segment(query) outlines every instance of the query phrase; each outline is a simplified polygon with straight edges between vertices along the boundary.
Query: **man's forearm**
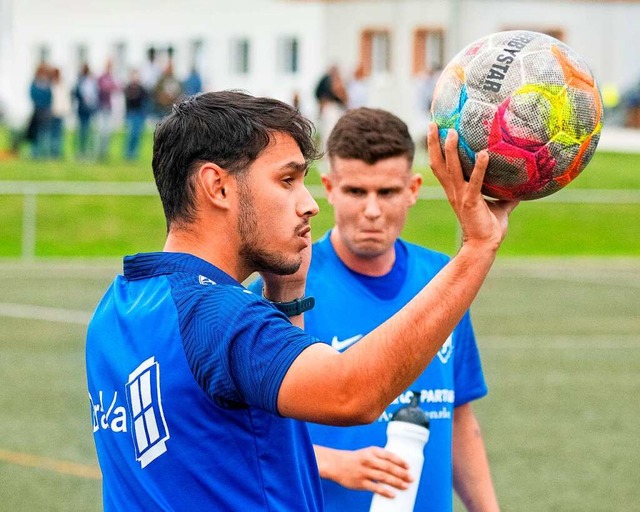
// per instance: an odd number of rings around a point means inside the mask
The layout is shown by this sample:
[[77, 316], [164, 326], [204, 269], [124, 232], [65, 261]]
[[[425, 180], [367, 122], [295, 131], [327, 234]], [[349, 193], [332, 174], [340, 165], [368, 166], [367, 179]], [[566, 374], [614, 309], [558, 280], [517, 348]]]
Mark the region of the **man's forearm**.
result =
[[470, 404], [465, 404], [455, 408], [454, 413], [453, 440], [453, 467], [454, 487], [458, 495], [464, 504], [468, 512], [499, 512], [499, 507], [490, 472], [489, 464], [479, 425]]
[[462, 247], [458, 254], [436, 275], [424, 289], [396, 314], [343, 353], [337, 353], [325, 344], [313, 345], [301, 353], [291, 366], [280, 388], [278, 407], [281, 414], [303, 420], [338, 425], [351, 425], [374, 422], [388, 405], [422, 373], [470, 306], [488, 273], [495, 257], [497, 247], [487, 244], [474, 246], [470, 244]]
[[[369, 406], [373, 397], [369, 393], [376, 392], [380, 412], [417, 378], [432, 359], [470, 306], [486, 277], [494, 260], [497, 247], [481, 246], [463, 246], [457, 256], [411, 301], [399, 312], [344, 354], [345, 358], [352, 359], [349, 363], [356, 373], [355, 379], [361, 379], [360, 389], [367, 389]], [[357, 368], [366, 368], [366, 371], [358, 372]]]
[[313, 345], [302, 352], [290, 367], [281, 385], [278, 397], [278, 409], [281, 414], [313, 422], [346, 425], [374, 422], [389, 403], [417, 378], [430, 362], [472, 303], [488, 273], [507, 230], [509, 213], [517, 206], [517, 202], [485, 200], [481, 193], [482, 183], [488, 160], [487, 151], [478, 152], [475, 167], [468, 181], [463, 177], [457, 154], [457, 138], [454, 130], [450, 131], [445, 143], [446, 161], [440, 149], [437, 127], [431, 124], [429, 136], [429, 151], [434, 174], [442, 185], [460, 223], [464, 243], [459, 252], [422, 291], [394, 316], [343, 353], [337, 353], [325, 344]]

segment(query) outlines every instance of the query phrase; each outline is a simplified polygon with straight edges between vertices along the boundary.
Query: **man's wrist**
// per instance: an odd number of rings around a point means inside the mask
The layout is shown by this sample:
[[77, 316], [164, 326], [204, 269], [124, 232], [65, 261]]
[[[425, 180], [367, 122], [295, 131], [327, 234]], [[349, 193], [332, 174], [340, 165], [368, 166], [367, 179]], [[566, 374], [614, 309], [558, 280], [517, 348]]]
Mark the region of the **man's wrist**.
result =
[[482, 272], [486, 275], [493, 264], [497, 255], [497, 249], [493, 248], [490, 244], [481, 244], [470, 243], [468, 244], [463, 244], [454, 258], [462, 268], [468, 271]]
[[490, 240], [482, 240], [471, 239], [467, 240], [464, 240], [460, 248], [460, 252], [470, 252], [475, 253], [479, 255], [485, 255], [490, 257], [496, 255], [500, 247], [501, 243]]
[[271, 302], [288, 302], [305, 296], [305, 283], [268, 283], [265, 281], [262, 287], [262, 296]]
[[[275, 300], [271, 295], [271, 291], [268, 293], [265, 285], [262, 291], [262, 296], [272, 304], [277, 309], [289, 317], [297, 316], [313, 308], [315, 304], [315, 300], [314, 297], [307, 297], [304, 293], [304, 289], [289, 290], [285, 293], [278, 294], [278, 300]], [[294, 298], [288, 300], [294, 293], [298, 295], [293, 295]]]
[[277, 309], [289, 317], [297, 316], [311, 309], [315, 306], [315, 298], [310, 296], [308, 297], [305, 296], [299, 297], [290, 301], [272, 301], [263, 295], [263, 297], [267, 300]]

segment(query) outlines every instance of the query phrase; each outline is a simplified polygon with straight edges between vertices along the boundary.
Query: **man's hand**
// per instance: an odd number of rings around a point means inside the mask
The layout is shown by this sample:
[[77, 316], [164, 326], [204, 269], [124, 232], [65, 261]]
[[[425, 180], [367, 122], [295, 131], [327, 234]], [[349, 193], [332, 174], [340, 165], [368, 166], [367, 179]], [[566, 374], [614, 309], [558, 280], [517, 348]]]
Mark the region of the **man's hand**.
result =
[[[301, 265], [295, 273], [288, 275], [279, 275], [267, 272], [261, 272], [260, 274], [264, 281], [263, 288], [263, 295], [269, 300], [279, 302], [288, 302], [304, 296], [305, 294], [306, 280], [310, 264], [312, 247], [310, 232], [306, 236], [308, 242], [307, 246], [301, 251]], [[304, 328], [304, 314], [290, 317], [291, 322], [302, 329]]]
[[374, 446], [353, 451], [349, 450], [340, 450], [314, 445], [316, 456], [321, 477], [332, 480], [347, 488], [357, 490], [367, 490], [392, 499], [396, 495], [388, 486], [403, 490], [407, 488], [412, 481], [406, 462], [391, 452], [380, 447]]
[[485, 243], [497, 249], [506, 235], [509, 214], [517, 206], [518, 201], [486, 201], [481, 193], [482, 185], [489, 158], [486, 151], [479, 152], [476, 156], [476, 164], [467, 183], [464, 178], [457, 151], [458, 135], [455, 130], [449, 130], [445, 144], [444, 156], [440, 147], [437, 126], [431, 122], [428, 138], [428, 147], [432, 171], [442, 186], [449, 201], [460, 223], [463, 236], [463, 244]]
[[279, 275], [267, 272], [259, 272], [264, 282], [264, 293], [265, 297], [272, 301], [284, 302], [293, 300], [302, 297], [305, 292], [306, 281], [311, 259], [311, 236], [309, 232], [306, 236], [308, 239], [308, 246], [300, 252], [301, 262], [299, 269], [295, 273], [288, 275]]

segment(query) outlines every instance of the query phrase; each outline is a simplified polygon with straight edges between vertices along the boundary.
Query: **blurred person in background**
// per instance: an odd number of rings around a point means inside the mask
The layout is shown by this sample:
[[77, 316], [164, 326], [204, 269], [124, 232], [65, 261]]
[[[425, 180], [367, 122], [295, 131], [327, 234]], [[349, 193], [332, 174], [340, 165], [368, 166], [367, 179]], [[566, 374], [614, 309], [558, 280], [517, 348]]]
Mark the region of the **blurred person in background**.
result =
[[[348, 102], [348, 97], [346, 87], [338, 67], [335, 64], [328, 69], [326, 74], [322, 76], [317, 85], [315, 91], [315, 95], [318, 105], [318, 122], [319, 145], [321, 151], [325, 151], [327, 138], [338, 120], [345, 110]], [[326, 167], [326, 158], [319, 163], [322, 167]]]
[[140, 70], [140, 78], [142, 85], [146, 91], [147, 105], [146, 103], [147, 116], [155, 116], [154, 92], [162, 74], [162, 70], [157, 58], [157, 54], [154, 46], [147, 49], [147, 58]]
[[356, 69], [351, 80], [349, 81], [347, 89], [347, 108], [352, 109], [368, 106], [369, 98], [369, 86], [364, 67], [361, 63]]
[[50, 147], [51, 157], [55, 159], [63, 158], [64, 154], [64, 149], [65, 119], [71, 114], [71, 93], [66, 83], [64, 81], [60, 69], [56, 67], [52, 69], [51, 75], [52, 77], [52, 110], [50, 140]]
[[416, 135], [416, 139], [420, 144], [424, 144], [429, 123], [431, 119], [431, 106], [436, 85], [440, 77], [442, 71], [441, 67], [436, 65], [432, 68], [427, 68], [416, 75], [414, 83], [415, 93], [415, 98], [414, 113], [410, 131]]
[[124, 88], [124, 92], [126, 115], [126, 130], [124, 155], [126, 160], [133, 160], [138, 158], [141, 140], [144, 132], [145, 123], [147, 108], [148, 93], [141, 81], [140, 73], [136, 70], [132, 70], [130, 74], [130, 79]]
[[635, 128], [640, 128], [640, 80], [632, 86], [625, 95], [625, 105], [626, 109], [625, 124], [626, 127]]
[[96, 154], [99, 161], [108, 161], [111, 138], [114, 126], [113, 111], [113, 94], [120, 89], [113, 75], [113, 62], [109, 59], [106, 64], [104, 72], [97, 78], [98, 96], [98, 105], [96, 113], [97, 142]]
[[150, 47], [147, 51], [147, 58], [140, 71], [140, 78], [143, 85], [149, 93], [153, 91], [162, 73], [162, 70], [158, 62], [155, 47]]
[[436, 86], [439, 79], [442, 73], [442, 69], [441, 66], [435, 66], [427, 71], [423, 79], [421, 94], [421, 105], [423, 110], [430, 116], [431, 106]]
[[[410, 208], [415, 204], [423, 177], [412, 172], [415, 147], [406, 124], [393, 114], [379, 109], [360, 108], [346, 112], [338, 122], [328, 140], [329, 172], [322, 177], [328, 200], [334, 210], [335, 226], [313, 246], [311, 263], [306, 282], [306, 294], [316, 297], [316, 306], [305, 314], [305, 330], [341, 352], [347, 352], [372, 331], [403, 308], [450, 261], [446, 255], [407, 242], [399, 238]], [[369, 512], [374, 492], [390, 498], [408, 483], [405, 462], [384, 448], [388, 421], [415, 391], [419, 393], [420, 405], [430, 420], [430, 435], [425, 450], [425, 462], [419, 484], [415, 510], [441, 512], [452, 511], [454, 486], [469, 512], [498, 512], [498, 506], [478, 422], [471, 407], [471, 402], [485, 395], [487, 390], [468, 310], [425, 371], [370, 425], [341, 427], [307, 423], [317, 457], [327, 512]], [[261, 282], [250, 286], [255, 293], [261, 288]]]
[[179, 80], [174, 76], [173, 64], [170, 60], [155, 87], [154, 96], [155, 104], [158, 116], [161, 118], [167, 115], [171, 112], [171, 108], [182, 96], [182, 85]]
[[182, 84], [183, 94], [186, 96], [191, 96], [198, 93], [202, 92], [203, 88], [202, 79], [200, 74], [195, 66], [193, 66], [189, 74]]
[[98, 88], [97, 83], [91, 72], [89, 65], [85, 63], [81, 67], [80, 74], [73, 90], [72, 95], [75, 101], [76, 110], [78, 121], [77, 134], [76, 138], [77, 154], [80, 159], [86, 159], [92, 157], [90, 142], [92, 135], [92, 120], [98, 106]]
[[31, 153], [32, 157], [38, 159], [49, 157], [49, 144], [51, 129], [51, 110], [52, 104], [51, 71], [47, 64], [41, 63], [37, 68], [34, 78], [30, 86], [30, 96], [33, 107], [33, 112], [27, 130], [26, 138], [31, 144]]

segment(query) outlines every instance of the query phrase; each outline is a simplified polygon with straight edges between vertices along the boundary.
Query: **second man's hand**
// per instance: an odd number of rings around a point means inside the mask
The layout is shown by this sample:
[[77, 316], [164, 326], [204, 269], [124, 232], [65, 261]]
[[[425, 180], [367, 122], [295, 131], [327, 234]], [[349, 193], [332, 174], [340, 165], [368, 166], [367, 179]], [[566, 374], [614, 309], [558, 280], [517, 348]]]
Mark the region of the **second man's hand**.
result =
[[406, 489], [412, 481], [407, 464], [404, 460], [384, 448], [373, 446], [357, 450], [340, 450], [314, 445], [316, 456], [321, 477], [332, 480], [349, 489], [370, 491], [389, 498], [396, 497], [391, 487], [400, 490]]

